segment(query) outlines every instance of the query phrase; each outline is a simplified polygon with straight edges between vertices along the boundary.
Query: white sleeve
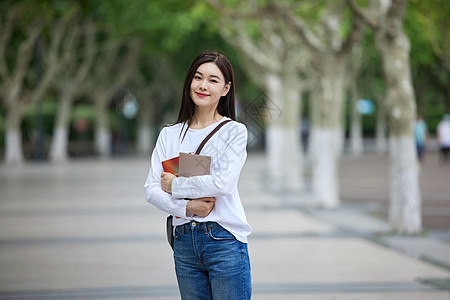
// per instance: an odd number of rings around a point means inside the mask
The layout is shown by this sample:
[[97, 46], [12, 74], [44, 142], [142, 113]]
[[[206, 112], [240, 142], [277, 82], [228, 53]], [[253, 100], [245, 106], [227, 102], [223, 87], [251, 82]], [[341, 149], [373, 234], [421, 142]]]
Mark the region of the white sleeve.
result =
[[177, 199], [171, 195], [162, 190], [161, 183], [161, 173], [163, 172], [162, 161], [166, 160], [166, 143], [168, 142], [165, 128], [163, 128], [157, 140], [156, 145], [153, 151], [151, 159], [151, 165], [149, 173], [144, 186], [147, 201], [161, 210], [166, 212], [172, 215], [189, 219], [186, 215], [186, 207], [188, 200], [182, 199]]
[[218, 143], [216, 147], [206, 144], [205, 149], [209, 150], [206, 154], [212, 156], [212, 162], [211, 175], [187, 177], [176, 177], [172, 182], [172, 196], [176, 198], [191, 198], [212, 197], [221, 196], [232, 193], [237, 187], [239, 176], [247, 155], [246, 151], [247, 139], [247, 128], [242, 124], [238, 124], [230, 128], [227, 134], [211, 138], [211, 142], [215, 138], [220, 139], [224, 139]]

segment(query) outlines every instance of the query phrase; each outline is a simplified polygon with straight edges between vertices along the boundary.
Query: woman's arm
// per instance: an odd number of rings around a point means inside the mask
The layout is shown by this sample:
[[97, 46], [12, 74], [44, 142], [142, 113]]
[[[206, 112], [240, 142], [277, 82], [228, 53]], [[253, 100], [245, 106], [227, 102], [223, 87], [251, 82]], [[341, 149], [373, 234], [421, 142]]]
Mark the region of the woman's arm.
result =
[[188, 214], [193, 216], [194, 215], [204, 218], [204, 217], [208, 216], [213, 209], [215, 204], [215, 198], [211, 197], [205, 197], [203, 198], [199, 198], [188, 201], [186, 208], [186, 210]]
[[236, 188], [240, 173], [246, 158], [247, 130], [243, 124], [236, 123], [235, 126], [229, 129], [228, 135], [223, 135], [216, 137], [228, 136], [222, 146], [220, 142], [218, 145], [224, 147], [213, 147], [207, 144], [208, 150], [207, 155], [212, 155], [212, 174], [210, 175], [187, 177], [178, 177], [172, 178], [171, 185], [172, 196], [176, 198], [189, 198], [216, 197], [231, 193]]
[[166, 140], [165, 136], [167, 133], [164, 127], [157, 140], [156, 145], [153, 151], [151, 159], [151, 165], [149, 173], [144, 186], [147, 201], [161, 210], [173, 215], [185, 218], [188, 218], [186, 208], [187, 204], [189, 200], [181, 199], [174, 199], [176, 198], [162, 190], [161, 185], [161, 173], [163, 172], [162, 161], [166, 159], [165, 152], [167, 148], [165, 144]]

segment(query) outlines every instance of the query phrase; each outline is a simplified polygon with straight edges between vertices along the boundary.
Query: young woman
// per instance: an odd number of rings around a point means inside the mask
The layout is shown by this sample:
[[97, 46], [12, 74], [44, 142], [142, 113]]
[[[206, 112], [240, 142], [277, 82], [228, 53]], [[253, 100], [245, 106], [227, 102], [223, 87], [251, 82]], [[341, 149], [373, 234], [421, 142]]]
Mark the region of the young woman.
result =
[[[182, 299], [251, 299], [251, 285], [250, 264], [247, 246], [247, 237], [251, 232], [237, 189], [238, 178], [246, 158], [247, 131], [245, 126], [235, 121], [234, 72], [230, 63], [224, 55], [214, 52], [206, 52], [197, 56], [192, 63], [186, 75], [178, 118], [175, 124], [163, 128], [158, 138], [151, 160], [151, 166], [145, 187], [147, 201], [164, 211], [174, 216], [174, 259], [178, 284]], [[230, 119], [233, 120], [218, 130], [202, 149], [201, 154], [213, 157], [210, 175], [187, 177], [176, 177], [169, 173], [163, 172], [162, 161], [178, 156], [180, 152], [193, 153], [206, 136], [220, 123]]]

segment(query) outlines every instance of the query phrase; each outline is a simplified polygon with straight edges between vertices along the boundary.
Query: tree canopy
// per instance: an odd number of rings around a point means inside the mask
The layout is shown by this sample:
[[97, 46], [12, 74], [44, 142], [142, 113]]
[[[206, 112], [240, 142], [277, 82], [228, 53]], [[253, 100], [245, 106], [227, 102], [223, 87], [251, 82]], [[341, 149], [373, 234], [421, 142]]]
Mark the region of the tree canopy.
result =
[[[94, 23], [99, 33], [96, 38], [105, 42], [112, 40], [136, 38], [142, 43], [137, 65], [148, 83], [154, 81], [159, 75], [158, 71], [149, 66], [149, 60], [154, 61], [165, 59], [171, 62], [169, 78], [181, 82], [186, 69], [194, 56], [202, 50], [219, 50], [226, 53], [234, 62], [241, 62], [245, 59], [241, 52], [221, 37], [219, 31], [221, 24], [218, 20], [221, 13], [205, 1], [189, 0], [152, 1], [138, 0], [134, 1], [118, 0], [103, 1], [47, 0], [40, 1], [24, 0], [7, 0], [0, 3], [0, 15], [2, 22], [6, 22], [7, 18], [16, 9], [20, 9], [20, 17], [14, 23], [14, 30], [5, 51], [6, 63], [3, 67], [10, 71], [14, 66], [14, 58], [20, 44], [27, 34], [27, 29], [30, 24], [43, 27], [43, 38], [48, 37], [57, 19], [75, 16], [81, 23], [90, 20]], [[430, 1], [410, 0], [406, 13], [404, 27], [411, 41], [411, 64], [414, 86], [417, 96], [418, 111], [429, 119], [431, 132], [442, 114], [450, 110], [449, 29], [450, 2], [445, 0], [434, 0]], [[361, 76], [358, 81], [361, 90], [365, 92], [368, 98], [376, 97], [383, 92], [382, 73], [379, 67], [378, 58], [370, 37], [363, 39], [364, 55]], [[293, 7], [302, 18], [314, 28], [314, 24], [320, 21], [321, 11], [326, 8], [327, 1], [283, 1]], [[242, 101], [249, 101], [257, 95], [257, 90], [239, 63], [234, 63], [238, 79], [240, 97]], [[217, 1], [231, 9], [239, 8], [245, 13], [251, 12], [253, 5], [265, 6], [270, 5], [272, 1], [248, 1], [244, 6], [242, 1]], [[252, 22], [249, 16], [246, 29], [257, 38], [262, 33], [257, 22]], [[6, 111], [5, 106], [0, 104], [0, 130], [4, 133]], [[349, 18], [340, 28], [340, 33], [343, 37], [349, 32], [351, 23]], [[27, 78], [28, 85], [33, 85], [35, 73], [31, 71]], [[177, 105], [169, 104], [168, 109], [173, 111]], [[4, 144], [4, 134], [1, 134], [0, 143]], [[229, 22], [233, 21], [233, 17], [229, 17]], [[30, 69], [34, 68], [30, 61]], [[52, 98], [47, 93], [46, 98]], [[179, 99], [173, 99], [174, 103]]]

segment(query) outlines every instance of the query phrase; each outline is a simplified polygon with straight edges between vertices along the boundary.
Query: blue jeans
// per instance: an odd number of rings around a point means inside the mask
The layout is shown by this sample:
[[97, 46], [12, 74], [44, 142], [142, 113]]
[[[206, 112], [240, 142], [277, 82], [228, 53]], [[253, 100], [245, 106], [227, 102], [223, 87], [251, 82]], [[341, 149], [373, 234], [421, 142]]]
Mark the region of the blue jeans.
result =
[[250, 265], [247, 244], [240, 242], [229, 232], [215, 222], [200, 223], [192, 221], [192, 222], [175, 227], [174, 254], [175, 267], [181, 298], [185, 300], [192, 300], [211, 299], [218, 300], [251, 299], [251, 282]]

